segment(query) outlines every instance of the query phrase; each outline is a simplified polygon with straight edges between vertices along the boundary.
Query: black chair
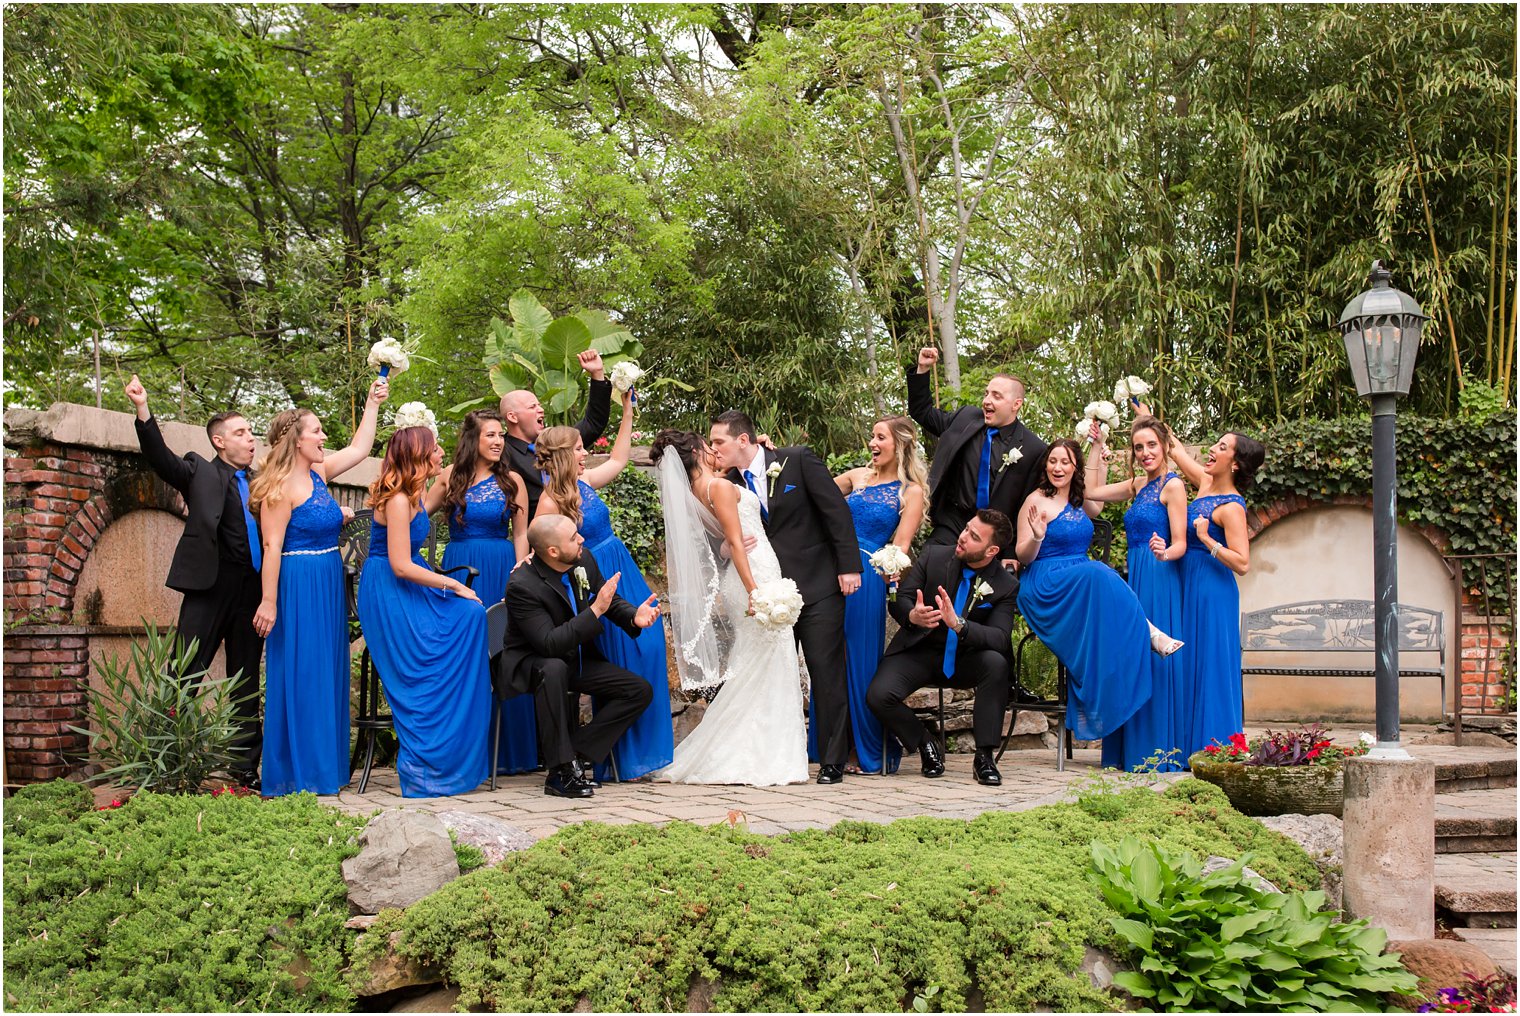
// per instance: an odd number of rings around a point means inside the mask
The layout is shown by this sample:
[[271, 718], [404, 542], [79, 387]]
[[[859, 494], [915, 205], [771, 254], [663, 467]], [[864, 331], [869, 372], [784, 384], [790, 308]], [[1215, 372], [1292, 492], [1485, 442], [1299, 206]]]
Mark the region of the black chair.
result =
[[[492, 690], [492, 719], [490, 727], [490, 788], [495, 791], [497, 784], [500, 744], [501, 704], [510, 698], [522, 693], [511, 690], [505, 683], [505, 676], [498, 673], [498, 661], [504, 647], [504, 640], [508, 624], [508, 612], [505, 602], [501, 601], [488, 608], [486, 613], [488, 649]], [[567, 693], [567, 713], [573, 725], [578, 725], [580, 692], [571, 691]], [[615, 753], [609, 757], [614, 782], [620, 781]]]
[[[359, 702], [352, 724], [358, 733], [350, 763], [351, 773], [357, 766], [361, 749], [364, 754], [363, 768], [357, 792], [364, 794], [372, 770], [379, 733], [394, 728], [393, 716], [383, 702], [381, 677], [367, 646], [361, 652]], [[351, 624], [351, 642], [360, 637], [357, 609], [358, 582], [368, 555], [373, 513], [371, 509], [362, 509], [344, 527], [341, 540]], [[471, 587], [479, 571], [469, 565], [446, 569], [434, 566], [434, 570], [443, 574], [463, 573], [465, 584]]]
[[[1024, 683], [1024, 653], [1031, 640], [1039, 641], [1033, 632], [1028, 632], [1017, 642], [1010, 672], [1011, 690], [1008, 726], [995, 759], [1000, 761], [1012, 736], [1018, 711], [1032, 711], [1055, 716], [1057, 721], [1057, 770], [1064, 771], [1065, 762], [1072, 757], [1074, 744], [1071, 732], [1065, 725], [1069, 688], [1069, 670], [1057, 657], [1056, 698], [1052, 700], [1041, 699], [1033, 695]], [[1102, 518], [1093, 520], [1094, 532], [1089, 549], [1090, 557], [1108, 565], [1114, 532], [1112, 523]]]

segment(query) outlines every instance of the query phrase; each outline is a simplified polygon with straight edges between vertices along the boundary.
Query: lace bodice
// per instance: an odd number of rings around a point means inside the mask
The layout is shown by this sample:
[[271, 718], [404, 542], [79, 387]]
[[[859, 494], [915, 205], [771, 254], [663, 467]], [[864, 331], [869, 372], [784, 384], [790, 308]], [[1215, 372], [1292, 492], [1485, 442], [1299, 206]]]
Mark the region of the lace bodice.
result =
[[862, 552], [869, 554], [881, 548], [895, 534], [901, 515], [900, 481], [892, 481], [858, 488], [850, 493], [846, 499], [854, 524], [857, 541]]
[[[420, 508], [410, 520], [409, 537], [411, 556], [417, 557], [430, 532], [430, 524], [428, 516]], [[378, 513], [371, 525], [368, 557], [373, 558], [384, 558], [388, 556], [387, 542], [388, 538], [386, 525], [379, 521]]]
[[1199, 518], [1209, 519], [1208, 530], [1209, 535], [1215, 542], [1225, 542], [1225, 531], [1211, 519], [1212, 514], [1219, 506], [1229, 503], [1237, 503], [1246, 508], [1246, 500], [1239, 493], [1201, 496], [1193, 500], [1188, 507], [1187, 545], [1189, 549], [1207, 552], [1207, 547], [1196, 533], [1195, 520]]
[[511, 539], [511, 509], [505, 494], [495, 476], [489, 475], [465, 490], [463, 512], [458, 506], [449, 514], [450, 542], [486, 539]]
[[1152, 535], [1160, 535], [1167, 543], [1171, 541], [1169, 517], [1165, 506], [1160, 499], [1162, 489], [1169, 480], [1175, 477], [1176, 473], [1168, 472], [1163, 476], [1147, 483], [1135, 496], [1132, 504], [1124, 514], [1124, 523], [1128, 547], [1132, 549], [1147, 547]]
[[284, 553], [322, 551], [336, 548], [343, 523], [341, 508], [332, 497], [326, 484], [316, 472], [311, 471], [313, 490], [307, 500], [293, 509], [288, 523], [282, 548]]
[[579, 529], [586, 546], [591, 547], [597, 546], [611, 538], [613, 534], [609, 509], [596, 490], [583, 480], [578, 480], [581, 501], [580, 508], [582, 517]]
[[1045, 538], [1035, 560], [1063, 557], [1087, 557], [1094, 530], [1092, 521], [1080, 507], [1067, 504], [1057, 516], [1048, 522]]

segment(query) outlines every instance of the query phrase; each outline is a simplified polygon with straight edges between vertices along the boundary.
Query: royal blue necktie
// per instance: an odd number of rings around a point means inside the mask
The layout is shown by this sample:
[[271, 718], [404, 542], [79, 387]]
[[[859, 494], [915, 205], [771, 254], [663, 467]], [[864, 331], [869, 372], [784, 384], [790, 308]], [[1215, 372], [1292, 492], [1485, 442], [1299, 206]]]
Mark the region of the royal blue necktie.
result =
[[239, 469], [235, 474], [246, 528], [252, 566], [256, 571], [261, 569], [262, 552], [257, 525], [249, 509], [249, 488], [246, 469]]
[[764, 499], [761, 499], [756, 488], [753, 475], [751, 471], [747, 469], [743, 471], [743, 475], [746, 485], [751, 492], [756, 494], [757, 500], [759, 500], [763, 520], [768, 521], [768, 513]]
[[985, 509], [990, 505], [991, 458], [994, 441], [999, 432], [999, 428], [988, 427], [986, 431], [981, 457], [977, 481], [976, 508], [980, 510]]
[[[953, 629], [949, 629], [947, 636], [942, 670], [946, 679], [952, 678], [955, 670], [956, 655], [958, 647], [958, 633]], [[962, 567], [962, 575], [955, 594], [954, 607], [957, 617], [962, 617], [970, 588], [973, 571], [969, 568]]]
[[[564, 572], [560, 578], [564, 587], [572, 609], [572, 616], [578, 615], [578, 609], [575, 594], [571, 582], [571, 576], [570, 572]], [[581, 646], [577, 644], [577, 653], [578, 665], [581, 661]]]

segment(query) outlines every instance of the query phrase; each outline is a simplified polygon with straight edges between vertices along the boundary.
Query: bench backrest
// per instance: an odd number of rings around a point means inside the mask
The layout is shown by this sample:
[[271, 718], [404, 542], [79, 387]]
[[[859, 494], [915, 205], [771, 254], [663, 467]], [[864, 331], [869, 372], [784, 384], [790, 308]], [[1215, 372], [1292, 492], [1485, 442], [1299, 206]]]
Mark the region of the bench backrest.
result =
[[[1375, 603], [1369, 600], [1333, 599], [1285, 604], [1243, 614], [1241, 620], [1241, 644], [1244, 651], [1291, 651], [1368, 652], [1375, 650]], [[1401, 603], [1396, 606], [1399, 651], [1441, 653], [1444, 661], [1445, 637], [1443, 612]]]

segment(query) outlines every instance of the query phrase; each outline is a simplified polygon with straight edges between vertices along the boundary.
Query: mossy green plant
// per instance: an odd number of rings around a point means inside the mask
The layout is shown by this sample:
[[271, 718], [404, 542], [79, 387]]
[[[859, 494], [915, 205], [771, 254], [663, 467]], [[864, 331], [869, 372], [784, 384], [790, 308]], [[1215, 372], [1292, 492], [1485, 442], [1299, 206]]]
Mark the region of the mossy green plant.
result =
[[741, 827], [576, 825], [501, 864], [456, 881], [404, 912], [398, 946], [407, 956], [441, 967], [466, 1003], [505, 1010], [568, 1011], [585, 995], [595, 1010], [679, 1010], [695, 977], [722, 982], [714, 1003], [721, 1010], [899, 1011], [929, 1000], [942, 1011], [965, 1010], [974, 984], [988, 1009], [1113, 1010], [1119, 1001], [1079, 972], [1086, 945], [1116, 947], [1108, 909], [1090, 871], [1089, 844], [1131, 836], [1201, 853], [1252, 854], [1258, 871], [1282, 885], [1307, 889], [1318, 885], [1318, 871], [1298, 847], [1232, 810], [1219, 790], [1186, 778], [1159, 794], [1149, 789], [1122, 790], [1101, 817], [1069, 804], [961, 821], [915, 817], [883, 826], [854, 822], [772, 838], [750, 834]]

